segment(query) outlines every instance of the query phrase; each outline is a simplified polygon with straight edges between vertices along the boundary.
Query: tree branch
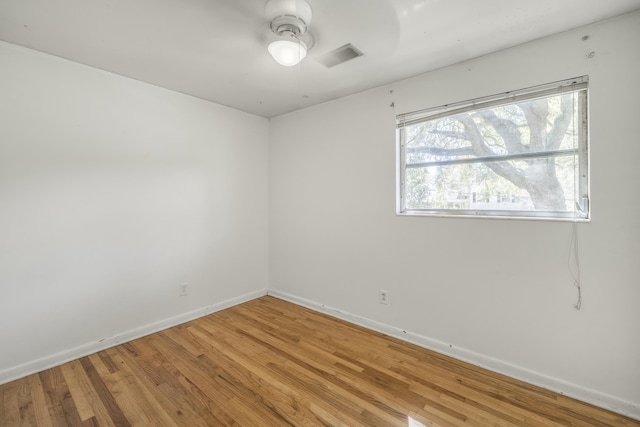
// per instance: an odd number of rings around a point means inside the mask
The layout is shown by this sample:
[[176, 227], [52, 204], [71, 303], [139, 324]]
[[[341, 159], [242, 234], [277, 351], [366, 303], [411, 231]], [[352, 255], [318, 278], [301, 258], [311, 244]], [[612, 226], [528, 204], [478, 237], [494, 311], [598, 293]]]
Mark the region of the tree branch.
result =
[[519, 128], [513, 121], [500, 118], [491, 110], [488, 109], [477, 112], [478, 115], [495, 129], [502, 138], [509, 153], [512, 154], [517, 154], [525, 152], [524, 147], [521, 141], [521, 134]]
[[565, 136], [573, 115], [573, 94], [566, 94], [561, 96], [561, 113], [555, 120], [552, 128], [548, 135], [548, 145], [550, 149], [559, 149], [560, 146]]
[[539, 99], [519, 104], [527, 120], [528, 126], [530, 130], [530, 149], [532, 152], [543, 151], [547, 150], [547, 134], [546, 129], [548, 113], [548, 102], [546, 98], [542, 99]]
[[[472, 145], [475, 153], [478, 157], [490, 156], [496, 154], [484, 143], [484, 139], [477, 126], [471, 117], [467, 115], [459, 115], [458, 120], [465, 126], [465, 134]], [[487, 162], [486, 165], [498, 175], [510, 181], [518, 187], [526, 189], [527, 181], [523, 175], [522, 172], [505, 162]]]

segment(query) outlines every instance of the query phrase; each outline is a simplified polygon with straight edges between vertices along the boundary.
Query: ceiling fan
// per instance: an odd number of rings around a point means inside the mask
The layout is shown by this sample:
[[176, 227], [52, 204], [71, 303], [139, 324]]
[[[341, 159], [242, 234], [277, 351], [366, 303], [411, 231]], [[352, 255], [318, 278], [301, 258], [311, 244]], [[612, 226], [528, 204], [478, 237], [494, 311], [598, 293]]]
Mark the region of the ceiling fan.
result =
[[308, 28], [312, 18], [312, 8], [306, 0], [269, 0], [265, 6], [265, 16], [270, 22], [271, 33], [268, 37], [268, 50], [276, 62], [285, 66], [292, 66], [298, 64], [306, 55], [308, 50], [312, 48], [315, 43], [315, 38]]

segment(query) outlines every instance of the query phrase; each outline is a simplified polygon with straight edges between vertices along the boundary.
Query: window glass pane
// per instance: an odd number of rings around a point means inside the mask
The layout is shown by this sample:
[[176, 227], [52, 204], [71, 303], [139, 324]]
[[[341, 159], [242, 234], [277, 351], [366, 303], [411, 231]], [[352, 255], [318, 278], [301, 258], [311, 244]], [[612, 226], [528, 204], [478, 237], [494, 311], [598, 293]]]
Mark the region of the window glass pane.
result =
[[573, 119], [577, 114], [577, 98], [572, 92], [561, 95], [509, 104], [443, 117], [406, 127], [406, 160], [407, 164], [468, 158], [535, 152], [576, 148], [578, 141]]
[[[406, 210], [431, 210], [438, 209], [455, 210], [524, 211], [545, 211], [570, 212], [574, 211], [575, 195], [575, 180], [573, 175], [574, 165], [577, 156], [568, 156], [491, 162], [415, 168], [406, 169]], [[538, 194], [533, 198], [530, 192], [517, 186], [511, 181], [494, 171], [505, 169], [516, 169], [530, 176], [539, 186]], [[546, 182], [553, 179], [557, 184], [551, 187]], [[549, 177], [549, 171], [555, 171], [555, 177]]]

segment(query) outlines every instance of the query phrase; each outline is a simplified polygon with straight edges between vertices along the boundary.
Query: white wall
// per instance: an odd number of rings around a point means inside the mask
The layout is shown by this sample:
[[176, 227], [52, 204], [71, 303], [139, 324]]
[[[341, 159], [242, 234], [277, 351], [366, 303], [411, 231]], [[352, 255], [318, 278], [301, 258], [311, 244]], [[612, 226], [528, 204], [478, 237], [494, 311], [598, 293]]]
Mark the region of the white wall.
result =
[[[640, 146], [638, 142], [640, 42], [640, 12], [565, 33], [270, 120], [270, 178], [269, 201], [270, 223], [270, 288], [272, 293], [350, 319], [563, 392], [640, 417]], [[395, 216], [395, 139], [394, 118], [396, 114], [583, 75], [590, 76], [592, 212], [593, 221], [578, 225], [583, 293], [583, 310], [575, 311], [576, 294], [567, 264], [572, 224], [567, 222], [407, 217]], [[390, 305], [380, 305], [376, 299], [380, 288], [390, 291]]]
[[[267, 284], [267, 200], [268, 120], [6, 43], [0, 45], [0, 382], [94, 350], [266, 292]], [[178, 297], [178, 283], [190, 282], [190, 295]]]

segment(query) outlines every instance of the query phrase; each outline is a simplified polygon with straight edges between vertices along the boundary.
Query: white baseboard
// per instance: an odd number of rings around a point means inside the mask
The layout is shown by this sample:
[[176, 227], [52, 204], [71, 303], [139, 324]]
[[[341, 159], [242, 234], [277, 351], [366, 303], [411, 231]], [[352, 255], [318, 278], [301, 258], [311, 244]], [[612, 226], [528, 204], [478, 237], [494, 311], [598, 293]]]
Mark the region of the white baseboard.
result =
[[640, 420], [640, 404], [631, 402], [559, 379], [549, 376], [494, 358], [462, 348], [452, 346], [441, 341], [424, 336], [350, 313], [286, 293], [277, 290], [269, 289], [268, 294], [277, 298], [285, 300], [308, 308], [388, 335], [420, 346], [454, 358], [543, 388], [635, 419]]
[[117, 334], [112, 337], [88, 343], [48, 356], [0, 371], [0, 385], [62, 364], [126, 342], [163, 330], [248, 301], [268, 294], [266, 289], [262, 289], [207, 306], [185, 313], [127, 331]]

